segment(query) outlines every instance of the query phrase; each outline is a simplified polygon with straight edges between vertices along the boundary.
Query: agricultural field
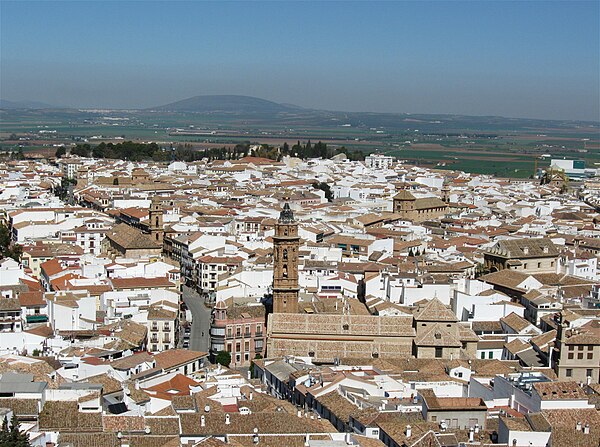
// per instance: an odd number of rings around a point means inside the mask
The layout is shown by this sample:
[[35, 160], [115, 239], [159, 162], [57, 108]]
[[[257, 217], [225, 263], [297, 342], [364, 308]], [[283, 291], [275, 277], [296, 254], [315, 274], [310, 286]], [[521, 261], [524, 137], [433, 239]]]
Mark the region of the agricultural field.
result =
[[86, 142], [90, 144], [129, 140], [141, 142], [156, 142], [161, 145], [187, 144], [196, 149], [229, 146], [246, 142], [279, 146], [286, 142], [291, 145], [297, 142], [321, 141], [334, 148], [344, 147], [352, 151], [359, 150], [364, 153], [381, 152], [417, 165], [507, 177], [524, 178], [534, 175], [536, 168], [546, 168], [552, 158], [584, 159], [588, 168], [600, 163], [600, 126], [596, 123], [557, 122], [534, 120], [520, 120], [491, 117], [421, 116], [311, 111], [303, 109], [297, 113], [288, 113], [269, 116], [265, 114], [182, 113], [147, 111], [96, 111], [57, 109], [53, 110], [0, 110], [0, 151], [13, 151], [20, 147], [24, 154], [52, 155], [58, 146]]

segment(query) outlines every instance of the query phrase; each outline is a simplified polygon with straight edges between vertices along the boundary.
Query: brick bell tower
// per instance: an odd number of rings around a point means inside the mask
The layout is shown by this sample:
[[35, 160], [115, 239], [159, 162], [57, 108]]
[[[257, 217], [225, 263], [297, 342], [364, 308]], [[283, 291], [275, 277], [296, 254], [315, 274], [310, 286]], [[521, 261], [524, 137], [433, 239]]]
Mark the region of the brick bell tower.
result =
[[273, 285], [273, 313], [298, 313], [298, 296], [299, 292], [298, 279], [298, 252], [299, 246], [298, 225], [294, 218], [292, 211], [286, 201], [275, 226], [275, 233], [273, 237], [274, 242], [273, 253], [274, 262]]
[[163, 212], [162, 202], [159, 196], [156, 195], [152, 197], [149, 212], [149, 226], [150, 234], [153, 240], [158, 244], [162, 245], [164, 236], [163, 218], [164, 210]]

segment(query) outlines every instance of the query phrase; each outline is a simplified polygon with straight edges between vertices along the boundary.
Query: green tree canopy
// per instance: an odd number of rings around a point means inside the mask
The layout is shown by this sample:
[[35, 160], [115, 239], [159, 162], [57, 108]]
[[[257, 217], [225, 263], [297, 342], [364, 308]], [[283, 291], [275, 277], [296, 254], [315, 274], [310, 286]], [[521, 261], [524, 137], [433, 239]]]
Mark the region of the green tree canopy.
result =
[[220, 364], [228, 368], [231, 362], [231, 355], [229, 352], [225, 351], [220, 351], [217, 353], [216, 360], [215, 358], [216, 363]]

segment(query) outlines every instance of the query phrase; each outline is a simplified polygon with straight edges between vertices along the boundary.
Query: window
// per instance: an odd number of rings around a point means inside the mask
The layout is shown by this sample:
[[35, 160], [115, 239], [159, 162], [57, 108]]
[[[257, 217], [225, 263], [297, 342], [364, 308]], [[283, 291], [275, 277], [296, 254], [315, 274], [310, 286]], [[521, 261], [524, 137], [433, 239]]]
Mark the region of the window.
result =
[[241, 326], [236, 326], [236, 336], [239, 337], [241, 336]]
[[572, 353], [568, 353], [568, 359], [572, 359], [574, 358], [574, 354]]
[[588, 351], [592, 351], [593, 349], [593, 345], [588, 345], [587, 347]]
[[442, 358], [443, 352], [443, 348], [441, 347], [436, 347], [435, 350], [435, 358]]
[[436, 415], [432, 415], [431, 417], [431, 421], [434, 422], [438, 421], [437, 420], [437, 416]]
[[523, 266], [524, 269], [527, 269], [527, 263], [524, 263]]
[[583, 345], [579, 345], [578, 348], [579, 351], [583, 351], [584, 350], [584, 346]]
[[568, 351], [573, 351], [575, 347], [573, 346], [575, 345], [570, 345], [568, 349], [570, 350]]
[[493, 359], [493, 351], [490, 351], [488, 354], [488, 359]]
[[587, 359], [589, 360], [593, 359], [593, 353], [587, 353]]
[[569, 368], [570, 369], [566, 369], [566, 377], [572, 377], [572, 374], [573, 370]]
[[227, 337], [230, 338], [232, 337], [232, 329], [229, 325], [227, 328]]
[[283, 251], [283, 260], [287, 260], [288, 258], [288, 251], [289, 250], [285, 249]]
[[586, 377], [592, 377], [593, 374], [593, 370], [591, 369], [586, 369]]

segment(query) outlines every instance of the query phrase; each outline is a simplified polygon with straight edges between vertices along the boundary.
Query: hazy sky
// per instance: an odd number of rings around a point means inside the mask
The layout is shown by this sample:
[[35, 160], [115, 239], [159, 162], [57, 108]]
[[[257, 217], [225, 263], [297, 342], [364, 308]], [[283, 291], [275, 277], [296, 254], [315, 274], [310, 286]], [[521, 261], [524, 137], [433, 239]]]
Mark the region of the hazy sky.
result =
[[600, 1], [503, 1], [321, 2], [131, 2], [109, 1], [37, 2], [1, 0], [0, 96], [10, 100], [33, 100], [68, 106], [130, 108], [154, 106], [201, 94], [243, 94], [308, 107], [334, 110], [462, 114], [600, 120]]

